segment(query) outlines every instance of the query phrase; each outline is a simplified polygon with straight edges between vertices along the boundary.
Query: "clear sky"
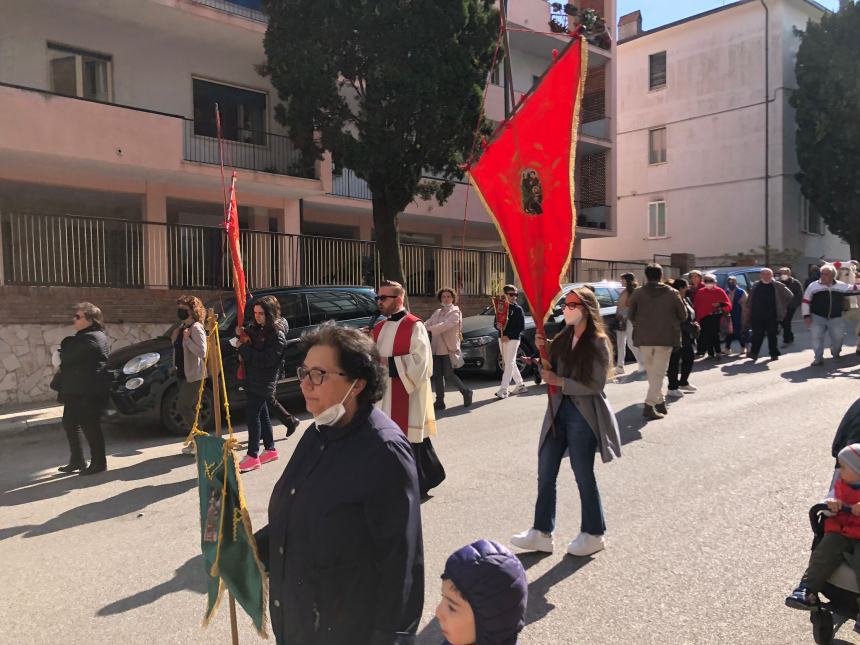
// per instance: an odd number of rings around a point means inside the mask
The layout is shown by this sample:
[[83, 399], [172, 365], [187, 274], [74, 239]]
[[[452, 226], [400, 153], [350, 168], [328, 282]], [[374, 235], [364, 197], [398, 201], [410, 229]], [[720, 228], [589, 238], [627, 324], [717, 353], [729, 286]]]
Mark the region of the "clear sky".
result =
[[[628, 13], [638, 10], [642, 12], [644, 30], [652, 29], [674, 21], [731, 3], [731, 0], [617, 0], [617, 16], [620, 17]], [[839, 0], [817, 0], [818, 3], [834, 11], [838, 9]]]

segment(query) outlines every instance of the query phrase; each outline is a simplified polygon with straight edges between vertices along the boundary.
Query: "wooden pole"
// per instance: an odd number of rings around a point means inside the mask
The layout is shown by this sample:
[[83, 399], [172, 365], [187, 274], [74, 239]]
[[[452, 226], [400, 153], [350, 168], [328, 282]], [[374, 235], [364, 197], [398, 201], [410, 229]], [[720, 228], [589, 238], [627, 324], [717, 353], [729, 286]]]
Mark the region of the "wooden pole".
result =
[[[207, 361], [212, 384], [212, 404], [216, 435], [218, 437], [222, 437], [222, 426], [220, 396], [220, 377], [218, 356], [220, 352], [218, 347], [209, 347], [207, 353]], [[235, 599], [228, 590], [232, 645], [239, 645], [237, 618]], [[207, 320], [206, 329], [210, 332], [214, 329], [217, 319], [214, 309], [210, 308], [207, 312]]]

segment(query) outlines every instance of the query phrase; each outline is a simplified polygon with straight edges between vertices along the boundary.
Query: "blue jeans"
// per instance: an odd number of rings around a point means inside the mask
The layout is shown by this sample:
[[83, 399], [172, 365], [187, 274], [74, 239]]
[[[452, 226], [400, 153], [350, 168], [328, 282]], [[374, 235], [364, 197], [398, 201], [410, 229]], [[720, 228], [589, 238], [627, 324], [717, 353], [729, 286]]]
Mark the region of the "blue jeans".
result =
[[825, 337], [829, 335], [831, 353], [835, 356], [841, 352], [845, 333], [843, 321], [841, 317], [833, 318], [828, 319], [818, 315], [812, 314], [812, 345], [814, 352], [815, 360], [823, 360]]
[[556, 433], [549, 432], [539, 452], [538, 475], [538, 495], [535, 509], [534, 528], [547, 533], [552, 533], [555, 527], [556, 505], [556, 480], [565, 451], [569, 449], [569, 457], [579, 491], [581, 508], [581, 532], [602, 536], [605, 531], [604, 516], [594, 471], [594, 462], [598, 443], [594, 432], [571, 400], [565, 396], [555, 420]]
[[267, 402], [264, 398], [248, 393], [245, 408], [248, 431], [248, 439], [247, 454], [253, 457], [258, 457], [261, 434], [265, 450], [271, 450], [275, 448], [274, 443], [273, 430], [269, 415]]

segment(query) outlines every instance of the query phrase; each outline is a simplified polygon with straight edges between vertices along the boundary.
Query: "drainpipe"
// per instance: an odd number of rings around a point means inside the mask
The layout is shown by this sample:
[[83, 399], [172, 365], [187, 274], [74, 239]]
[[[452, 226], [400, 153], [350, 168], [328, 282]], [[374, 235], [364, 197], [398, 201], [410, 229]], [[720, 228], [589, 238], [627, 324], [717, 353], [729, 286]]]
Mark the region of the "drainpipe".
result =
[[770, 262], [769, 205], [769, 105], [770, 101], [769, 90], [769, 10], [765, 0], [760, 0], [762, 6], [765, 12], [765, 98], [764, 106], [765, 112], [765, 158], [764, 189], [765, 211], [765, 266], [769, 266]]

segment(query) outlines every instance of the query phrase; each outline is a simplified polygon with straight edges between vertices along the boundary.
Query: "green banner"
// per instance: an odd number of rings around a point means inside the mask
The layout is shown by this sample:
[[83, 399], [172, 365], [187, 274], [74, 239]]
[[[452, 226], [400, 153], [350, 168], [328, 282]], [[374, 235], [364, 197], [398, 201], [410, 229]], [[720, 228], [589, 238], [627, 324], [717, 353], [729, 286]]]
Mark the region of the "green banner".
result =
[[209, 435], [195, 435], [200, 499], [201, 541], [208, 582], [208, 602], [204, 622], [207, 626], [216, 613], [225, 586], [250, 617], [259, 634], [266, 638], [265, 627], [268, 598], [268, 580], [258, 556], [250, 520], [246, 507], [235, 453], [225, 439]]

